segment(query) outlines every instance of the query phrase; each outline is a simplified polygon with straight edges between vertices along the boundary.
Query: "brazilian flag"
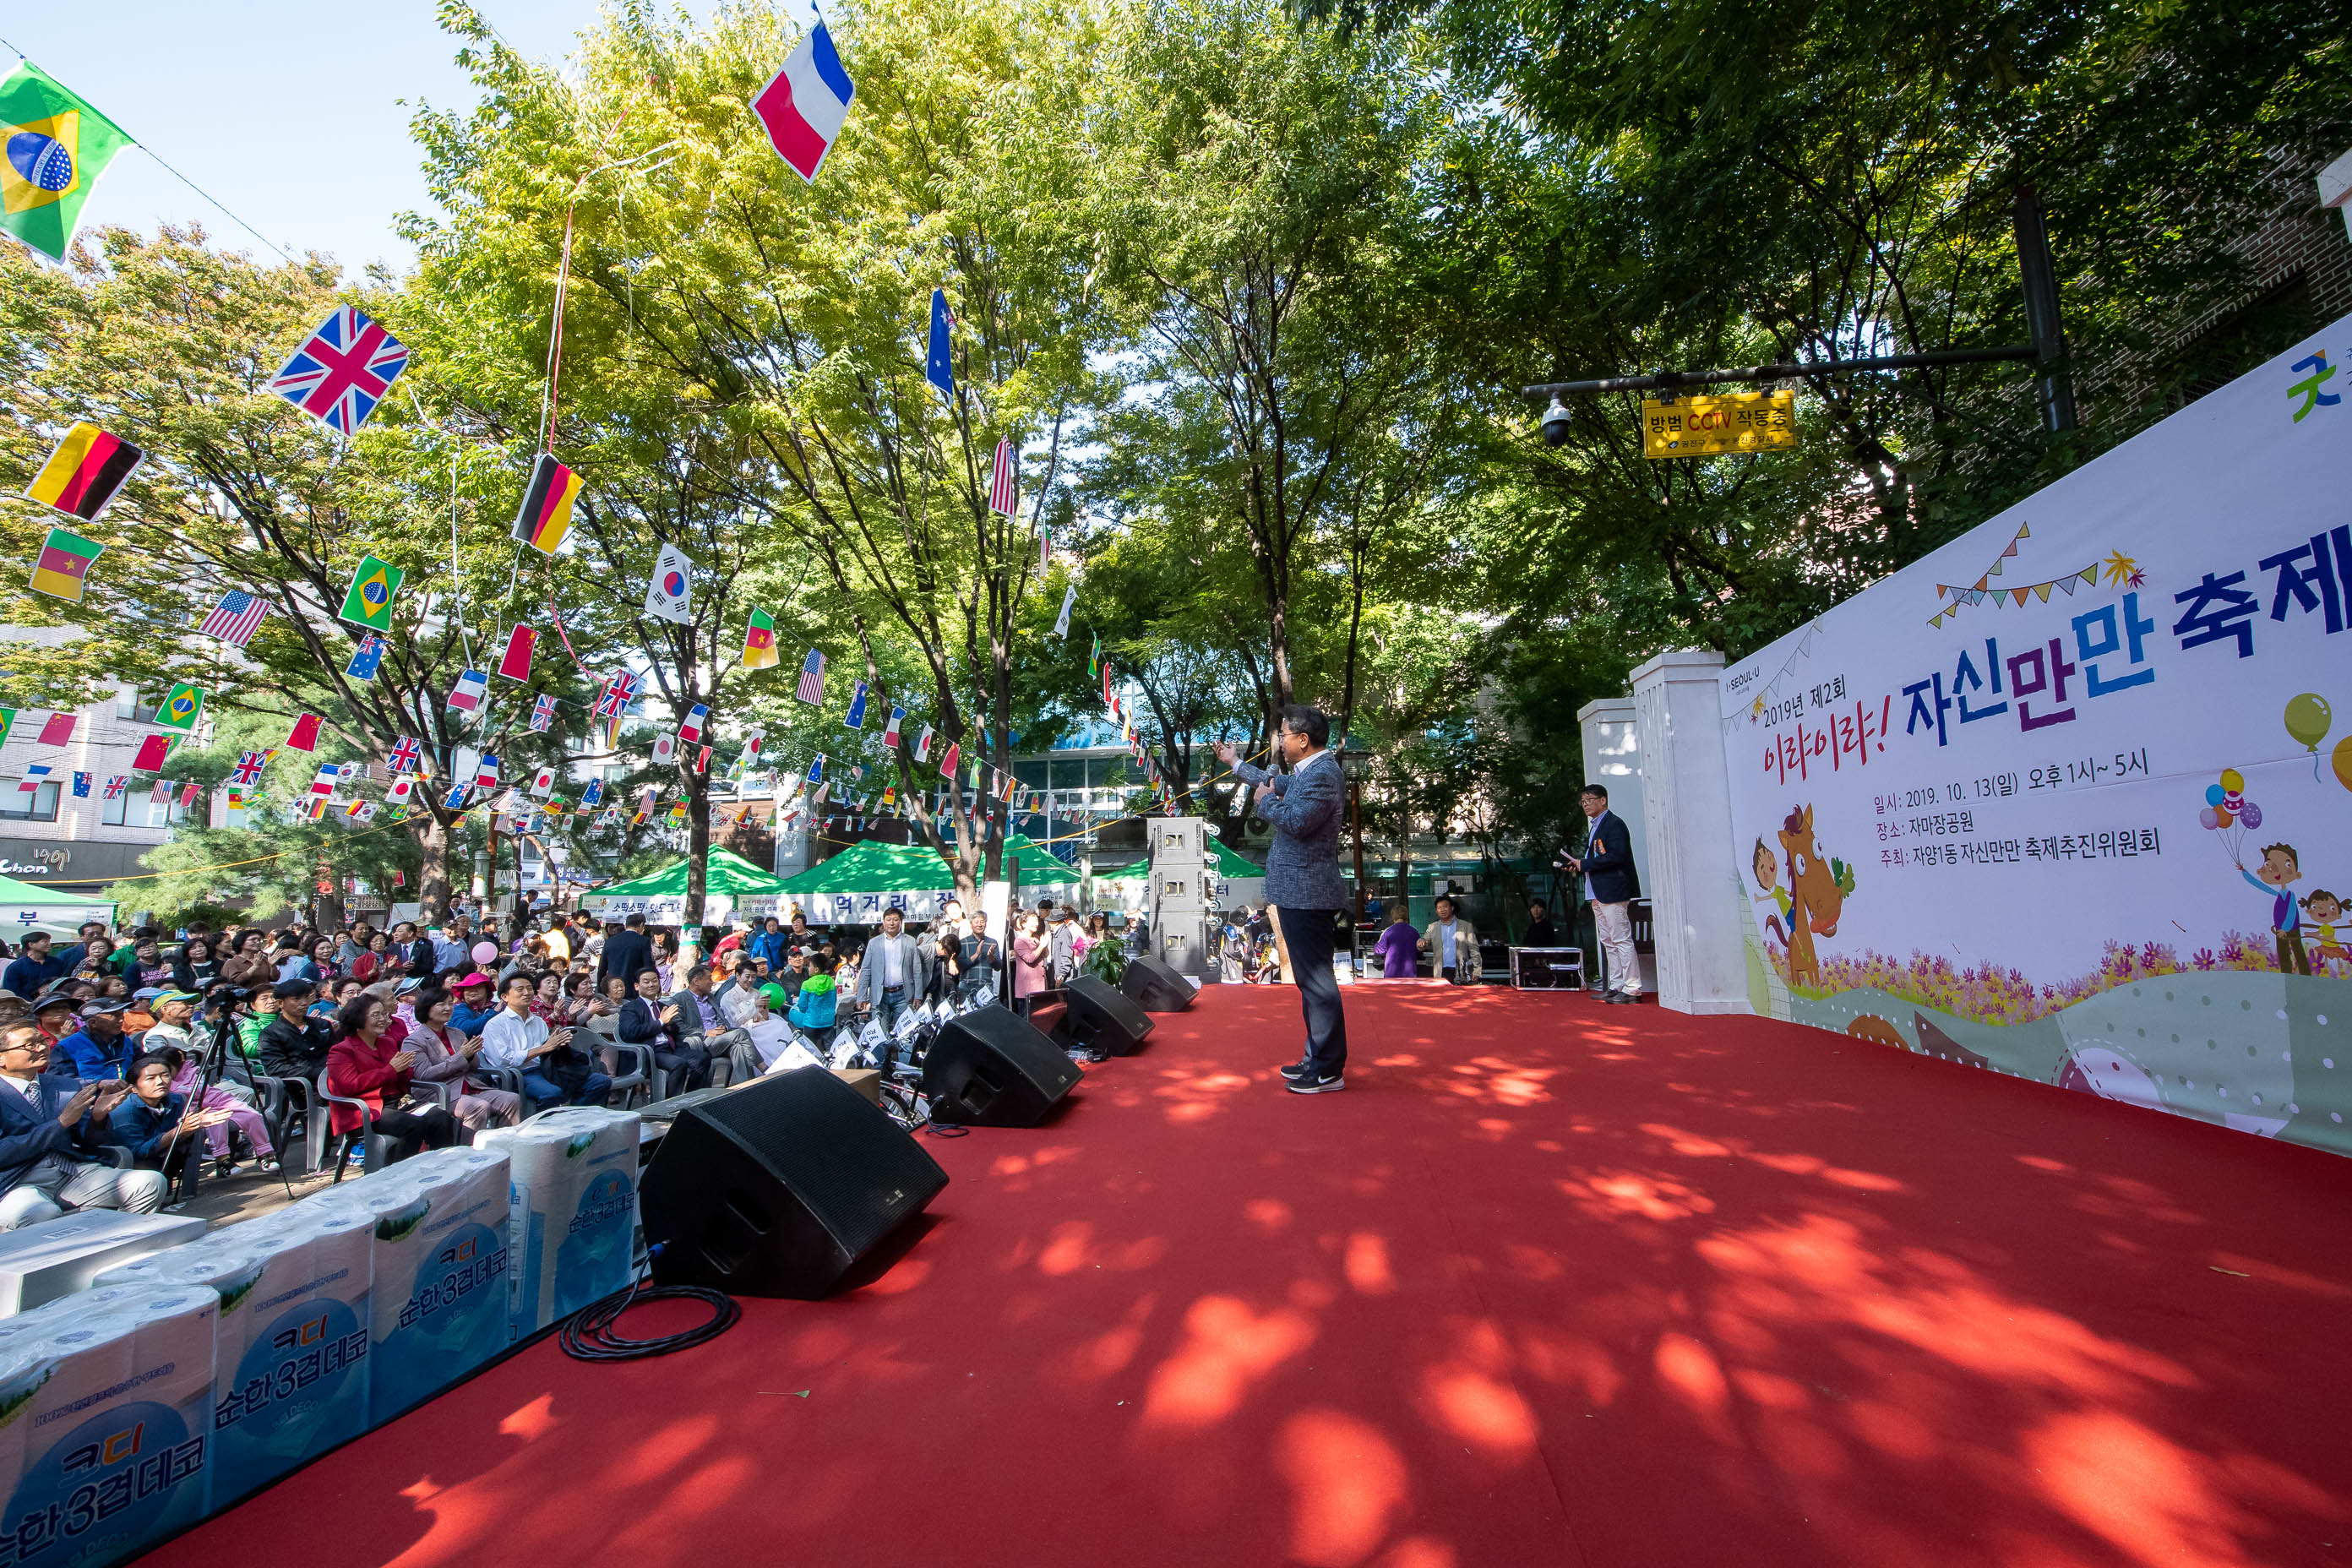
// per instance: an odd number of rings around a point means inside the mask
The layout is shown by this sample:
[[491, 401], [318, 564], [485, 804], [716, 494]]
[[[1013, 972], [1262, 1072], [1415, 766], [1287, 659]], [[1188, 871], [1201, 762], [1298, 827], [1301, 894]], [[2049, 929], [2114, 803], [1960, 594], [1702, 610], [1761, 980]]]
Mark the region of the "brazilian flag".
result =
[[63, 261], [95, 181], [131, 138], [94, 109], [26, 60], [0, 82], [0, 227], [55, 260]]
[[400, 587], [404, 573], [370, 553], [362, 557], [338, 617], [382, 633], [392, 631], [392, 599]]

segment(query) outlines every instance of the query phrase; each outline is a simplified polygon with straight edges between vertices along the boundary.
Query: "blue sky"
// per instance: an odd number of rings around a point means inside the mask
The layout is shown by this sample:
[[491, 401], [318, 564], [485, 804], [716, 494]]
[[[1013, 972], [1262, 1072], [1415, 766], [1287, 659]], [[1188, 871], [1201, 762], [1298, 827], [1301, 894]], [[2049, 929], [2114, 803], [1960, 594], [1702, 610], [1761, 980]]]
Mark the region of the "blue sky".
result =
[[[354, 273], [376, 259], [404, 268], [413, 256], [393, 229], [395, 214], [428, 205], [409, 120], [416, 108], [470, 105], [473, 89], [452, 59], [456, 44], [436, 26], [433, 0], [378, 0], [363, 5], [267, 0], [80, 0], [76, 4], [0, 6], [0, 35], [278, 245], [295, 254], [317, 247]], [[201, 220], [218, 245], [266, 254], [255, 240], [135, 148], [119, 157], [98, 185], [82, 222], [153, 228], [159, 222]], [[597, 16], [598, 0], [475, 0], [476, 7], [511, 46], [538, 59], [561, 60]], [[684, 10], [707, 16], [711, 0], [692, 0]], [[0, 74], [15, 68], [15, 57], [0, 51]]]

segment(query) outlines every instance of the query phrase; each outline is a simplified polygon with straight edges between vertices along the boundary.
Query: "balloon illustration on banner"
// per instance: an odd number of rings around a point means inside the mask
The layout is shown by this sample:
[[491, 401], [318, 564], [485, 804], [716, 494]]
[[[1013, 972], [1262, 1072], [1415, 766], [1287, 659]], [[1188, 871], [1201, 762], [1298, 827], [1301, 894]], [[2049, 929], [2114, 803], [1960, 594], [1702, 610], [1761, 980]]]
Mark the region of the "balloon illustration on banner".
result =
[[2305, 692], [2291, 698], [2284, 710], [2284, 723], [2290, 736], [2311, 752], [2314, 757], [2314, 778], [2319, 779], [2317, 748], [2332, 726], [2332, 710], [2326, 700], [2317, 693]]
[[2348, 791], [2352, 791], [2352, 736], [2348, 736], [2337, 743], [2333, 752], [2332, 761], [2334, 772], [2339, 783]]
[[2222, 769], [2216, 783], [2208, 786], [2204, 796], [2206, 804], [2200, 813], [2200, 825], [2207, 830], [2217, 833], [2222, 849], [2233, 864], [2242, 864], [2241, 850], [2246, 832], [2259, 828], [2263, 818], [2260, 806], [2242, 795], [2244, 779], [2239, 769]]

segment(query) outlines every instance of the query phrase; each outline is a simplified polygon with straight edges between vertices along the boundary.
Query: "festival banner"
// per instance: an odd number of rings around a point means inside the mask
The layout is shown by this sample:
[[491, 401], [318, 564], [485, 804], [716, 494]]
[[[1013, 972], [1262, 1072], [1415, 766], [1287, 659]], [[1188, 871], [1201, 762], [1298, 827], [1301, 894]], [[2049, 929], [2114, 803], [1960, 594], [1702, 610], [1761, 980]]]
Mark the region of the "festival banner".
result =
[[2352, 350], [2350, 318], [2166, 420], [1726, 671], [1724, 723], [1753, 1004], [1759, 1013], [2237, 1129], [2352, 1152], [2352, 527], [2338, 499], [2352, 410], [2331, 384]]

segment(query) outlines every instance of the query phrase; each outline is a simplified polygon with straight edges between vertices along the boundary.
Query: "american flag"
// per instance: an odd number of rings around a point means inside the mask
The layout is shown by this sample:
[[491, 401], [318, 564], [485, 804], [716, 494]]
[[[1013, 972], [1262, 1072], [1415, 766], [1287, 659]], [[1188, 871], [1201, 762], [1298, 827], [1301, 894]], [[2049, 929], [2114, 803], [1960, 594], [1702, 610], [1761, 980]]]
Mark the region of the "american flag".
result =
[[417, 738], [402, 734], [398, 739], [389, 759], [390, 771], [395, 774], [420, 772], [421, 745]]
[[537, 698], [530, 722], [530, 729], [535, 732], [543, 732], [550, 729], [555, 715], [556, 706], [555, 699], [550, 695], [541, 695]]
[[1009, 439], [1001, 438], [995, 449], [990, 502], [990, 511], [1011, 518], [1017, 514], [1018, 498], [1013, 452]]
[[797, 689], [798, 700], [816, 705], [822, 703], [826, 658], [820, 649], [812, 647], [805, 658]]
[[112, 775], [108, 778], [104, 789], [103, 799], [110, 800], [120, 798], [123, 795], [128, 784], [128, 775]]
[[355, 308], [341, 307], [298, 348], [267, 389], [343, 436], [351, 436], [367, 418], [404, 367], [407, 353], [404, 345]]
[[247, 751], [241, 752], [233, 771], [231, 782], [239, 786], [251, 785], [258, 782], [266, 765], [266, 757], [259, 751]]
[[270, 609], [268, 602], [241, 591], [232, 590], [224, 595], [219, 604], [207, 616], [199, 627], [201, 634], [221, 639], [238, 647], [245, 647]]

